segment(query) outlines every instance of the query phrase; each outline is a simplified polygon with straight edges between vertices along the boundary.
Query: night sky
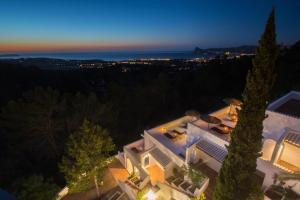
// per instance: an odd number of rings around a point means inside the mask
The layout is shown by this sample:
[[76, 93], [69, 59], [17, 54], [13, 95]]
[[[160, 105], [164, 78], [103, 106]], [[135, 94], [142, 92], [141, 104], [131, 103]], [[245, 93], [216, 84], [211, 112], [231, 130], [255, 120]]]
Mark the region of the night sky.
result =
[[112, 0], [51, 0], [46, 1], [22, 0], [1, 0], [0, 7], [0, 52], [4, 52], [63, 51], [130, 50], [182, 50], [193, 49], [196, 45], [202, 48], [215, 47], [222, 47], [257, 44], [259, 37], [262, 32], [269, 13], [274, 4], [276, 9], [277, 35], [278, 43], [283, 43], [289, 45], [300, 39], [300, 0], [197, 0], [122, 0], [118, 1]]

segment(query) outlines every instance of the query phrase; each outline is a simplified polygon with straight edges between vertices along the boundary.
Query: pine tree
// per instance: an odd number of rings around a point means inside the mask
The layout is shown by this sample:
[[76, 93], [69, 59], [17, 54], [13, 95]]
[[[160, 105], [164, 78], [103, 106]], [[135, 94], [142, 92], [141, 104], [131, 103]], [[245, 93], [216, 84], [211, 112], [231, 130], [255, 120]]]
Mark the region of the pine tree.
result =
[[94, 182], [95, 185], [98, 196], [99, 196], [99, 192], [98, 183], [102, 180], [105, 167], [107, 166], [107, 162], [109, 158], [110, 154], [114, 149], [114, 145], [111, 138], [106, 130], [99, 126], [100, 125], [95, 125], [86, 120], [85, 119], [82, 126], [79, 131], [71, 135], [67, 144], [67, 150], [64, 156], [60, 165], [61, 172], [64, 173], [66, 181], [71, 193], [83, 191], [91, 187]]
[[224, 161], [220, 171], [214, 195], [214, 200], [234, 200], [259, 199], [261, 194], [260, 187], [257, 183], [257, 179], [255, 175], [257, 158], [261, 156], [262, 142], [263, 121], [265, 118], [265, 112], [269, 98], [270, 91], [274, 81], [274, 72], [275, 64], [278, 52], [276, 44], [275, 23], [275, 12], [273, 8], [266, 25], [265, 30], [259, 42], [259, 46], [256, 51], [256, 55], [253, 61], [253, 68], [249, 72], [247, 76], [246, 85], [242, 95], [243, 99], [243, 104], [238, 112], [238, 119], [239, 119], [235, 128], [231, 134], [231, 141], [228, 147], [228, 154]]

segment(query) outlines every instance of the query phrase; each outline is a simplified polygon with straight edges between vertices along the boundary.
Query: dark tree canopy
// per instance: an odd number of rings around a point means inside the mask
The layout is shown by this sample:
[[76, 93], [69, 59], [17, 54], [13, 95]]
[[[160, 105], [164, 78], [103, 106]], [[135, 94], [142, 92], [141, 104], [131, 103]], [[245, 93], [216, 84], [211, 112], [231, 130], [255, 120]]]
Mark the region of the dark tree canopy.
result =
[[270, 96], [270, 91], [274, 81], [274, 73], [276, 60], [278, 51], [276, 44], [275, 24], [274, 17], [274, 11], [273, 9], [267, 22], [265, 30], [259, 42], [259, 46], [257, 49], [255, 58], [253, 60], [253, 67], [248, 74], [245, 88], [242, 96], [243, 98], [243, 104], [240, 111], [238, 113], [238, 121], [236, 126], [231, 135], [231, 140], [228, 148], [228, 154], [225, 159], [221, 168], [214, 196], [214, 200], [234, 200], [259, 199], [261, 198], [260, 185], [258, 184], [256, 174], [255, 176], [257, 158], [261, 157], [262, 141], [263, 121], [265, 118], [265, 112]]
[[23, 97], [16, 101], [10, 101], [7, 106], [3, 108], [0, 117], [0, 121], [1, 125], [6, 131], [10, 133], [10, 136], [19, 140], [21, 139], [25, 142], [21, 145], [28, 150], [28, 147], [32, 147], [32, 151], [39, 151], [42, 158], [50, 157], [51, 158], [58, 158], [60, 150], [57, 142], [59, 139], [59, 134], [62, 134], [64, 130], [63, 123], [60, 113], [62, 113], [61, 100], [60, 92], [51, 88], [44, 89], [40, 87], [38, 87], [33, 90], [27, 92], [23, 94]]
[[27, 178], [23, 178], [19, 180], [16, 181], [14, 185], [14, 193], [18, 200], [54, 200], [56, 197], [58, 190], [59, 192], [59, 187], [51, 181], [45, 180], [44, 180], [43, 176], [37, 175], [32, 175]]
[[97, 96], [94, 94], [85, 95], [79, 92], [75, 94], [68, 93], [62, 94], [57, 90], [50, 88], [35, 87], [34, 89], [24, 93], [21, 98], [15, 101], [10, 101], [6, 106], [2, 108], [0, 115], [0, 128], [1, 148], [2, 148], [0, 160], [1, 164], [0, 181], [2, 183], [25, 173], [33, 173], [54, 174], [57, 169], [57, 164], [60, 160], [65, 147], [65, 142], [70, 134], [79, 128], [85, 118], [97, 123], [101, 118], [104, 106], [100, 102]]
[[102, 179], [104, 170], [106, 166], [111, 153], [115, 147], [110, 136], [108, 132], [100, 126], [92, 123], [86, 120], [85, 119], [80, 129], [74, 133], [70, 135], [67, 145], [66, 153], [63, 157], [62, 161], [60, 164], [60, 170], [64, 175], [71, 192], [78, 192], [83, 191], [91, 187], [94, 179], [96, 185]]

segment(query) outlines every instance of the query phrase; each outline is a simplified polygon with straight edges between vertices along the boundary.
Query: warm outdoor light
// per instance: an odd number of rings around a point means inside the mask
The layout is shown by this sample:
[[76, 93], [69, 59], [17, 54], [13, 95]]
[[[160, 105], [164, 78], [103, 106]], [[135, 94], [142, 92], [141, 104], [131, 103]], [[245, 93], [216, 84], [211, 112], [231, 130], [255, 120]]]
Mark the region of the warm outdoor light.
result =
[[232, 121], [236, 122], [237, 120], [237, 116], [235, 115], [232, 116]]
[[146, 194], [147, 199], [150, 200], [154, 200], [155, 199], [155, 195], [153, 191], [151, 190], [149, 190]]
[[225, 126], [224, 129], [225, 132], [228, 132], [229, 131], [228, 127]]
[[162, 133], [164, 133], [168, 130], [164, 127], [162, 127], [161, 130]]

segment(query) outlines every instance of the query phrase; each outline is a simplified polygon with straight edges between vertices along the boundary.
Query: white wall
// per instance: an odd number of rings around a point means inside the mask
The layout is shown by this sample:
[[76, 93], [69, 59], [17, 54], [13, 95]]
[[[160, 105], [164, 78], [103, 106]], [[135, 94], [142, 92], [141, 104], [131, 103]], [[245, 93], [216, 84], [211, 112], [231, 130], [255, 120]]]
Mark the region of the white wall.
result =
[[196, 189], [195, 193], [194, 194], [194, 195], [199, 196], [204, 192], [205, 192], [205, 191], [207, 188], [209, 184], [209, 178], [206, 178], [204, 181], [204, 182], [200, 189]]
[[[208, 166], [212, 169], [216, 171], [217, 172], [221, 169], [222, 163], [219, 162], [212, 157], [207, 154], [204, 152], [200, 150], [196, 147], [196, 144], [194, 144], [194, 145], [189, 148], [188, 147], [187, 153], [188, 151], [188, 159], [190, 159], [186, 162], [191, 162], [195, 163], [199, 161], [200, 159]], [[191, 153], [192, 155], [194, 151], [195, 153], [195, 160], [190, 160], [191, 156]]]
[[274, 101], [268, 106], [268, 110], [273, 110], [277, 108], [284, 103], [291, 99], [300, 99], [300, 91], [291, 91], [285, 95]]
[[275, 141], [271, 139], [266, 139], [263, 144], [262, 151], [262, 157], [265, 161], [266, 160], [270, 161], [272, 157], [274, 149], [276, 145], [276, 141]]
[[278, 141], [281, 137], [287, 128], [300, 131], [300, 119], [289, 116], [271, 111], [267, 110], [266, 113], [269, 116], [264, 120], [263, 124], [264, 128], [263, 130], [263, 134], [265, 138], [270, 138], [276, 140], [274, 141]]
[[260, 159], [258, 159], [257, 162], [257, 169], [265, 173], [265, 178], [263, 184], [265, 187], [269, 186], [273, 184], [273, 177], [275, 173], [278, 173], [283, 171], [279, 168], [273, 165], [271, 162]]
[[197, 155], [199, 155], [199, 156], [207, 166], [208, 166], [212, 169], [217, 172], [219, 172], [220, 168], [221, 170], [222, 163], [219, 162], [212, 157], [208, 155], [202, 151], [201, 150], [197, 150]]
[[58, 200], [62, 199], [64, 197], [68, 194], [69, 190], [69, 189], [66, 185], [62, 190], [58, 192], [57, 197], [54, 199]]
[[136, 192], [135, 192], [126, 184], [124, 182], [118, 181], [118, 184], [122, 191], [126, 193], [130, 199], [131, 200], [135, 200], [136, 198]]
[[166, 179], [173, 175], [173, 170], [176, 166], [176, 164], [172, 162], [173, 163], [171, 163], [166, 167], [164, 172], [165, 174], [165, 179]]
[[284, 146], [280, 159], [293, 165], [300, 168], [300, 147], [298, 147], [294, 145], [290, 144], [286, 142], [284, 142]]
[[[157, 164], [154, 158], [148, 153], [147, 153], [143, 155], [141, 161], [142, 162], [141, 165], [145, 168], [150, 167], [148, 166], [152, 166], [156, 164]], [[149, 157], [149, 165], [147, 166], [144, 165], [144, 161], [146, 157]]]
[[184, 165], [185, 161], [162, 144], [154, 138], [153, 138], [146, 130], [144, 134], [145, 144], [145, 148], [147, 149], [153, 147], [154, 144], [157, 148], [158, 148], [169, 158], [175, 163], [179, 166], [180, 166]]
[[134, 167], [132, 163], [129, 158], [126, 158], [126, 168], [130, 175], [131, 174], [134, 172]]
[[153, 147], [154, 145], [153, 141], [152, 140], [151, 136], [149, 136], [149, 135], [145, 130], [144, 132], [144, 140], [145, 150], [147, 150]]

